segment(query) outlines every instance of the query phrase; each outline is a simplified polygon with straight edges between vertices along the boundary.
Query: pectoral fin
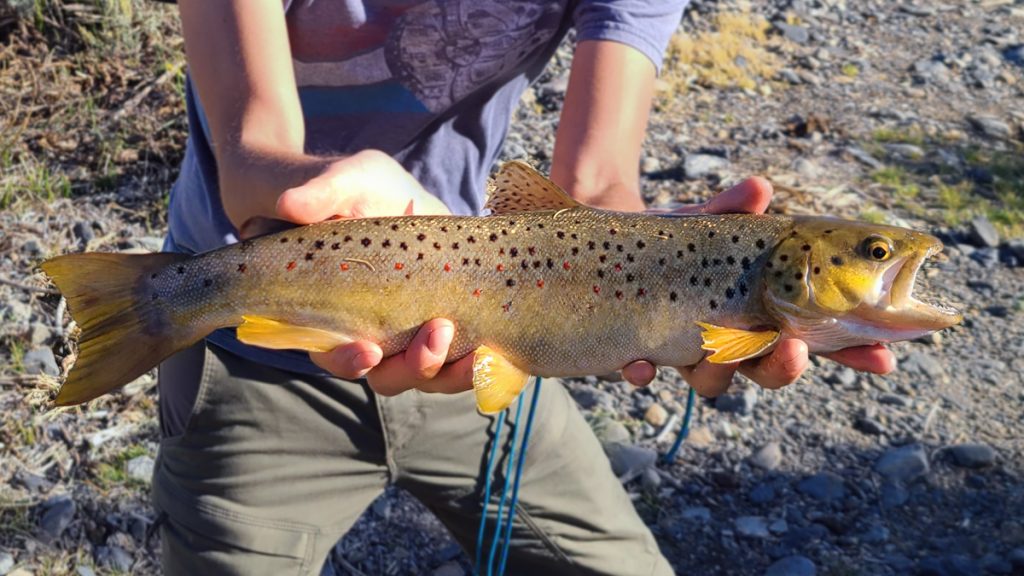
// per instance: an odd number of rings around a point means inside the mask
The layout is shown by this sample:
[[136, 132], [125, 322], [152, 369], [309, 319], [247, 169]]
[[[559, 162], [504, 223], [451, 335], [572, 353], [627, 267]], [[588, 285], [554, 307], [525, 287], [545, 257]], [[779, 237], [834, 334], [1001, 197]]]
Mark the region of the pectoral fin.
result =
[[772, 330], [762, 331], [751, 331], [723, 327], [701, 322], [695, 322], [704, 330], [701, 335], [703, 341], [701, 348], [714, 353], [706, 358], [709, 362], [718, 364], [733, 363], [756, 357], [770, 350], [778, 341], [780, 337], [780, 332]]
[[237, 328], [237, 337], [243, 343], [271, 349], [291, 349], [320, 352], [326, 352], [354, 340], [342, 334], [315, 328], [292, 325], [268, 318], [259, 316], [243, 316], [243, 323]]
[[526, 385], [529, 375], [519, 369], [498, 353], [487, 346], [483, 345], [475, 349], [473, 365], [473, 385], [476, 395], [478, 410], [484, 414], [496, 414], [509, 406]]

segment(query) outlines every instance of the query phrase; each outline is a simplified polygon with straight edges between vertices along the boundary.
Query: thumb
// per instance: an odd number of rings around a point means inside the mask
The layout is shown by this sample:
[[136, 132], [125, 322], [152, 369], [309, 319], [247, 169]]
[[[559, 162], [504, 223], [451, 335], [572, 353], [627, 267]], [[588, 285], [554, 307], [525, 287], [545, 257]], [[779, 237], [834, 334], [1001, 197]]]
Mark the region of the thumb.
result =
[[301, 185], [284, 191], [279, 197], [276, 204], [276, 212], [280, 218], [299, 224], [310, 224], [325, 220], [337, 215], [348, 216], [339, 212], [341, 197], [336, 191], [332, 181], [333, 177], [328, 172], [313, 178]]
[[772, 184], [767, 180], [759, 177], [753, 177], [745, 180], [708, 201], [703, 210], [706, 213], [714, 214], [731, 213], [763, 213], [769, 205], [773, 192]]

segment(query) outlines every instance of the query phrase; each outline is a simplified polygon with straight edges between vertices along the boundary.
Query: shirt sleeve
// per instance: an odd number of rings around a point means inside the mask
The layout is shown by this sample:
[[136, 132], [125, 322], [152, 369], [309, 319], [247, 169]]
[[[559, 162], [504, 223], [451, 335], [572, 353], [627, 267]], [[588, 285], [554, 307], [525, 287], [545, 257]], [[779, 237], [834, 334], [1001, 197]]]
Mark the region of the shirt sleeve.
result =
[[680, 24], [683, 12], [690, 0], [580, 0], [573, 13], [573, 22], [577, 32], [577, 40], [608, 40], [618, 42], [637, 49], [649, 58], [659, 72], [669, 40]]

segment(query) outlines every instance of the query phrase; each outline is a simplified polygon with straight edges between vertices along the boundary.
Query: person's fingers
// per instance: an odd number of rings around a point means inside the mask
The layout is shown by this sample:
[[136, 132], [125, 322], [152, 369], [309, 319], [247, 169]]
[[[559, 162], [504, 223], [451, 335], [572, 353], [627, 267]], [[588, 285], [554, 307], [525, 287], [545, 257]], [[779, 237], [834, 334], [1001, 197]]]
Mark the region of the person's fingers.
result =
[[[424, 380], [433, 378], [443, 366], [455, 333], [454, 323], [446, 319], [433, 319], [424, 324], [419, 330], [405, 351], [399, 355], [403, 357], [405, 372], [415, 380]], [[386, 373], [380, 376], [385, 377]], [[385, 368], [382, 366], [377, 369]]]
[[716, 397], [727, 391], [732, 382], [734, 374], [737, 368], [737, 364], [714, 364], [703, 360], [694, 367], [681, 367], [677, 369], [690, 386], [694, 388], [702, 397]]
[[322, 174], [313, 178], [301, 185], [284, 191], [278, 198], [276, 206], [276, 212], [282, 219], [299, 224], [309, 224], [326, 220], [334, 216], [351, 217], [339, 205], [344, 198], [338, 193], [334, 183], [336, 177], [333, 170], [329, 169]]
[[886, 374], [894, 370], [896, 366], [896, 359], [892, 352], [880, 344], [852, 347], [821, 355], [857, 370], [879, 374]]
[[792, 383], [796, 381], [806, 368], [809, 362], [807, 344], [797, 339], [786, 339], [781, 341], [771, 353], [766, 356], [749, 361], [741, 363], [739, 371], [759, 385], [768, 389], [777, 389]]
[[623, 378], [635, 386], [642, 387], [648, 385], [656, 377], [656, 369], [654, 365], [646, 361], [634, 361], [621, 370]]
[[310, 358], [314, 363], [331, 373], [341, 378], [351, 380], [361, 378], [382, 361], [383, 353], [379, 346], [371, 342], [365, 341], [357, 341], [336, 348], [328, 352], [310, 352]]
[[710, 214], [737, 213], [761, 213], [765, 212], [772, 198], [773, 190], [771, 183], [766, 179], [759, 177], [752, 177], [713, 197], [704, 206], [702, 212]]
[[433, 393], [456, 393], [472, 389], [473, 361], [473, 353], [451, 364], [443, 366], [432, 379], [420, 380], [413, 378], [407, 364], [400, 354], [384, 360], [366, 375], [367, 382], [374, 392], [383, 396], [393, 396], [412, 389]]

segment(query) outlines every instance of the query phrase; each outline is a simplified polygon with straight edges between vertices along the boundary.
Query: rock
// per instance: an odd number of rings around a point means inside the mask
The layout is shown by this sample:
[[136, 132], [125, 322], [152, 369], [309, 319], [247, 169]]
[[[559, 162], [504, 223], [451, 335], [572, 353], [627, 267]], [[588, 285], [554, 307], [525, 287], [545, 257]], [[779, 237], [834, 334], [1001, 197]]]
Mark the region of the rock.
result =
[[75, 516], [77, 508], [75, 502], [67, 495], [53, 498], [43, 505], [47, 508], [39, 520], [40, 538], [46, 543], [51, 544], [58, 540], [70, 524]]
[[108, 441], [126, 436], [134, 432], [137, 427], [137, 424], [124, 424], [109, 428], [105, 428], [91, 434], [86, 437], [86, 441], [91, 450], [95, 450]]
[[781, 464], [782, 458], [781, 446], [776, 442], [770, 442], [759, 449], [751, 456], [749, 460], [752, 465], [765, 470], [770, 471], [775, 469]]
[[48, 492], [54, 484], [44, 477], [33, 473], [23, 468], [19, 468], [14, 473], [11, 479], [11, 485], [20, 486], [32, 492], [43, 493]]
[[768, 527], [769, 531], [773, 534], [777, 535], [781, 534], [785, 534], [789, 529], [787, 521], [784, 519], [777, 519], [771, 523]]
[[883, 435], [886, 431], [885, 427], [874, 419], [863, 417], [865, 418], [858, 418], [855, 423], [854, 426], [857, 430], [865, 434], [872, 435]]
[[652, 467], [648, 467], [641, 473], [641, 483], [644, 489], [649, 492], [655, 492], [660, 486], [662, 482], [661, 477], [656, 468]]
[[912, 74], [915, 81], [920, 84], [945, 84], [949, 82], [950, 78], [950, 73], [949, 69], [943, 62], [932, 59], [921, 59], [914, 63], [912, 69]]
[[683, 167], [686, 178], [695, 180], [714, 175], [729, 164], [728, 160], [719, 156], [707, 154], [691, 154], [685, 158]]
[[951, 554], [946, 556], [925, 558], [920, 561], [918, 565], [918, 573], [922, 576], [973, 576], [981, 574], [981, 570], [979, 564], [971, 558], [960, 554]]
[[24, 369], [27, 374], [43, 374], [51, 376], [58, 376], [60, 373], [53, 351], [48, 347], [37, 347], [24, 354], [22, 362], [23, 362]]
[[33, 312], [29, 304], [24, 303], [19, 300], [12, 298], [0, 306], [0, 333], [15, 334], [23, 334], [29, 330], [29, 321]]
[[782, 558], [771, 564], [765, 572], [765, 576], [816, 576], [816, 567], [812, 561], [805, 557], [800, 555], [794, 555]]
[[874, 169], [878, 169], [883, 167], [883, 164], [866, 151], [858, 147], [849, 146], [845, 148], [845, 153], [847, 154], [855, 160], [868, 167]]
[[885, 478], [902, 482], [909, 482], [928, 473], [930, 469], [928, 457], [923, 448], [919, 445], [914, 444], [890, 449], [876, 461], [874, 469]]
[[142, 237], [140, 238], [135, 238], [134, 241], [135, 245], [149, 252], [159, 252], [163, 249], [164, 239], [159, 237]]
[[658, 403], [654, 403], [645, 411], [644, 420], [651, 425], [655, 427], [660, 427], [665, 424], [669, 417], [668, 411]]
[[777, 75], [778, 79], [782, 80], [794, 85], [798, 85], [803, 82], [800, 76], [796, 72], [792, 70], [787, 68], [783, 68], [778, 71]]
[[8, 574], [7, 576], [34, 576], [34, 573], [24, 568], [18, 568]]
[[154, 461], [149, 455], [142, 455], [131, 459], [126, 462], [125, 467], [126, 473], [129, 478], [140, 482], [149, 483], [152, 477], [154, 468]]
[[772, 24], [782, 33], [783, 37], [792, 42], [799, 44], [806, 44], [810, 39], [809, 31], [804, 27], [783, 22], [776, 22]]
[[977, 131], [982, 134], [991, 138], [1002, 139], [1010, 139], [1012, 130], [1009, 125], [1001, 120], [992, 116], [982, 115], [972, 115], [967, 117], [968, 123]]
[[915, 351], [908, 354], [900, 363], [902, 369], [911, 372], [915, 371], [928, 376], [933, 379], [939, 378], [944, 374], [944, 370], [940, 362], [934, 357], [924, 352]]
[[770, 484], [762, 483], [757, 485], [749, 492], [748, 497], [751, 502], [755, 504], [766, 504], [774, 500], [776, 495], [775, 490]]
[[118, 546], [99, 546], [96, 551], [96, 562], [101, 566], [120, 572], [126, 573], [130, 572], [133, 562], [132, 557], [122, 548]]
[[1008, 575], [1013, 573], [1013, 566], [1009, 561], [1000, 557], [994, 553], [988, 553], [980, 559], [981, 568], [987, 573], [1001, 575]]
[[890, 537], [890, 532], [886, 527], [878, 525], [872, 525], [859, 537], [860, 541], [869, 544], [878, 544], [887, 542]]
[[734, 413], [745, 416], [752, 413], [757, 403], [758, 397], [756, 389], [752, 387], [748, 387], [737, 393], [722, 395], [715, 399], [715, 408], [720, 411], [730, 413]]
[[932, 6], [925, 6], [910, 4], [901, 4], [899, 7], [900, 11], [915, 16], [924, 17], [933, 15], [936, 13], [936, 9]]
[[1024, 68], [1024, 44], [1008, 48], [1003, 51], [1003, 57], [1011, 63]]
[[999, 234], [992, 223], [985, 217], [985, 216], [981, 216], [970, 220], [968, 235], [973, 245], [980, 247], [989, 247], [993, 248], [998, 246], [1000, 241]]
[[997, 455], [996, 451], [989, 445], [980, 443], [970, 443], [951, 446], [947, 449], [951, 456], [954, 464], [961, 467], [975, 469], [987, 467], [995, 463]]
[[656, 157], [648, 156], [643, 158], [641, 165], [641, 172], [645, 174], [651, 174], [659, 172], [662, 168], [660, 160]]
[[923, 158], [925, 154], [924, 150], [918, 146], [912, 144], [900, 143], [890, 143], [885, 145], [886, 151], [891, 155], [899, 158], [912, 159], [916, 159]]
[[52, 338], [52, 331], [48, 326], [40, 322], [31, 323], [28, 331], [30, 344], [35, 347], [40, 347], [47, 343]]
[[1007, 558], [1014, 568], [1019, 569], [1024, 569], [1024, 547], [1016, 548], [1010, 552]]
[[39, 258], [43, 253], [43, 249], [39, 241], [34, 238], [32, 238], [23, 243], [20, 250], [29, 258]]
[[0, 551], [0, 576], [4, 576], [8, 574], [13, 568], [15, 563], [13, 556], [9, 553], [5, 551]]
[[806, 178], [814, 178], [818, 176], [821, 171], [815, 162], [806, 158], [798, 158], [793, 165], [794, 170], [800, 175]]
[[83, 249], [90, 241], [92, 241], [95, 237], [91, 224], [79, 221], [73, 225], [72, 231], [76, 239], [78, 239], [80, 245]]
[[604, 445], [617, 444], [619, 443], [624, 444], [631, 442], [631, 436], [627, 428], [620, 422], [608, 416], [602, 416], [594, 421], [592, 428], [600, 442]]
[[85, 566], [79, 565], [81, 566], [76, 567], [76, 574], [79, 576], [96, 576], [95, 572], [91, 567]]
[[638, 476], [647, 468], [655, 465], [657, 458], [657, 453], [652, 449], [626, 444], [615, 443], [605, 445], [604, 448], [615, 474], [622, 480], [627, 482]]
[[571, 394], [581, 408], [589, 410], [598, 407], [610, 409], [614, 406], [614, 397], [607, 392], [598, 388], [590, 386], [573, 389]]
[[706, 523], [711, 520], [711, 514], [709, 509], [705, 507], [692, 507], [684, 509], [681, 513], [681, 518], [689, 522], [695, 522]]
[[993, 248], [980, 248], [971, 253], [970, 258], [980, 264], [983, 268], [990, 269], [995, 268], [999, 263], [999, 254], [997, 250]]
[[909, 500], [909, 494], [905, 487], [898, 482], [886, 480], [880, 487], [880, 503], [883, 509], [892, 509], [901, 507]]
[[744, 516], [736, 519], [734, 523], [738, 534], [749, 538], [762, 539], [766, 539], [770, 537], [770, 533], [766, 519], [759, 516]]
[[878, 400], [880, 404], [901, 407], [910, 407], [913, 403], [912, 399], [902, 395], [886, 393], [879, 396]]
[[826, 502], [831, 502], [838, 501], [844, 498], [846, 493], [845, 482], [843, 478], [831, 472], [823, 472], [807, 477], [800, 481], [797, 486], [798, 491], [819, 501]]
[[452, 560], [444, 563], [432, 572], [432, 576], [464, 576], [465, 572], [457, 561]]
[[856, 371], [851, 368], [843, 366], [844, 367], [840, 367], [826, 378], [827, 382], [841, 385], [845, 387], [849, 387], [855, 385], [857, 382], [859, 377]]

